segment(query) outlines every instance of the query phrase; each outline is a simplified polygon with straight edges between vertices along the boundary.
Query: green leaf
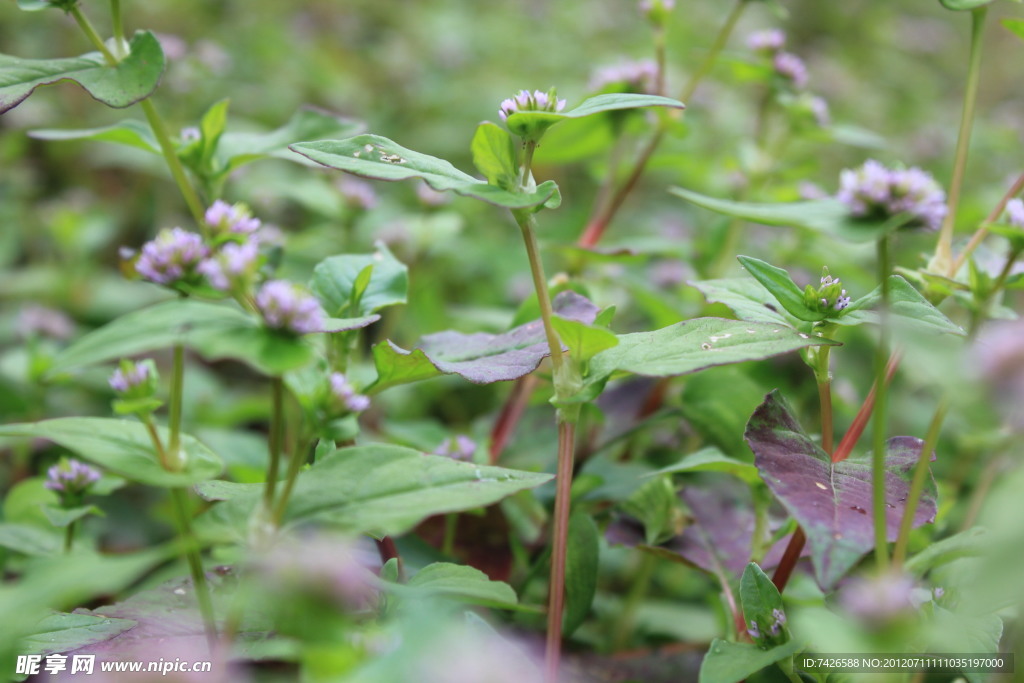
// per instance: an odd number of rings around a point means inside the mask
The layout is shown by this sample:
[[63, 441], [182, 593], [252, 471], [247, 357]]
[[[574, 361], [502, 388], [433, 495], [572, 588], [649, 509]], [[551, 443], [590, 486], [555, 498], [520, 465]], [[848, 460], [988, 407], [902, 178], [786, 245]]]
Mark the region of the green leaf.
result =
[[531, 193], [509, 191], [477, 179], [457, 169], [447, 161], [409, 150], [386, 138], [375, 135], [361, 135], [343, 140], [325, 140], [313, 142], [301, 142], [290, 145], [290, 149], [322, 165], [365, 177], [389, 181], [396, 181], [417, 178], [424, 180], [431, 188], [440, 191], [451, 191], [506, 208], [521, 209], [550, 204], [560, 200], [555, 182], [545, 181]]
[[438, 370], [422, 350], [418, 349], [407, 351], [395, 345], [389, 339], [377, 344], [373, 347], [374, 364], [377, 372], [377, 380], [366, 390], [372, 393], [378, 393], [394, 386], [431, 379], [445, 374]]
[[[181, 447], [185, 460], [184, 470], [177, 472], [168, 472], [161, 467], [146, 427], [139, 422], [106, 418], [78, 418], [71, 417], [53, 419], [32, 423], [0, 425], [0, 435], [46, 439], [57, 443], [84, 458], [132, 481], [159, 487], [187, 486], [216, 477], [223, 469], [220, 459], [204, 445], [189, 435], [181, 434]], [[162, 442], [168, 444], [170, 435], [166, 428], [156, 427]]]
[[[367, 315], [389, 306], [406, 303], [408, 287], [408, 268], [395, 258], [383, 243], [378, 243], [375, 254], [359, 255], [341, 255], [329, 257], [318, 264], [314, 269], [310, 287], [320, 300], [323, 307], [331, 315]], [[359, 283], [360, 275], [369, 267], [367, 283]], [[360, 294], [357, 284], [363, 284]], [[358, 303], [353, 307], [354, 299]]]
[[343, 137], [356, 134], [364, 128], [362, 123], [309, 108], [301, 108], [285, 124], [271, 131], [255, 133], [251, 132], [225, 132], [221, 137], [217, 146], [215, 157], [215, 167], [230, 171], [253, 161], [267, 157], [281, 158], [294, 161], [300, 159], [287, 146], [295, 140], [329, 137]]
[[940, 0], [940, 3], [946, 8], [953, 11], [963, 11], [972, 10], [989, 4], [995, 0]]
[[80, 140], [90, 140], [111, 142], [141, 149], [157, 154], [161, 154], [159, 144], [148, 125], [140, 121], [129, 119], [105, 127], [86, 129], [38, 129], [29, 131], [29, 136], [33, 138], [53, 141]]
[[[890, 275], [889, 281], [890, 313], [910, 327], [933, 332], [964, 335], [962, 328], [951, 321], [916, 290], [906, 279], [898, 275]], [[865, 321], [878, 323], [878, 315], [867, 310], [882, 301], [881, 286], [851, 304], [836, 321], [842, 324], [847, 315], [859, 314]]]
[[229, 99], [225, 98], [212, 105], [204, 114], [200, 122], [200, 129], [202, 145], [201, 157], [199, 161], [200, 168], [208, 168], [216, 151], [220, 138], [226, 128]]
[[[753, 629], [756, 634], [754, 638], [756, 644], [763, 649], [769, 649], [788, 641], [790, 637], [784, 618], [779, 619], [775, 617], [778, 612], [784, 614], [781, 594], [772, 581], [755, 562], [750, 562], [743, 572], [740, 583], [740, 595], [742, 610], [748, 629]], [[779, 632], [773, 634], [773, 627]]]
[[105, 514], [101, 509], [94, 505], [81, 506], [73, 508], [64, 508], [56, 506], [48, 505], [42, 508], [44, 513], [51, 524], [59, 528], [64, 528], [85, 517], [90, 515], [105, 516]]
[[993, 540], [990, 534], [984, 527], [973, 527], [949, 537], [932, 543], [905, 562], [905, 569], [909, 572], [918, 576], [922, 576], [936, 567], [946, 564], [961, 558], [982, 556], [986, 554], [992, 546]]
[[506, 190], [514, 190], [518, 181], [515, 146], [515, 141], [506, 130], [491, 122], [484, 122], [478, 126], [471, 144], [474, 165], [490, 184]]
[[702, 662], [697, 683], [739, 683], [755, 673], [781, 660], [790, 657], [802, 649], [801, 644], [794, 638], [784, 644], [768, 650], [763, 650], [752, 644], [731, 642], [715, 638]]
[[[317, 520], [354, 533], [372, 533], [379, 536], [403, 534], [428, 516], [486, 506], [518, 491], [535, 487], [551, 479], [552, 475], [469, 464], [402, 447], [380, 444], [370, 444], [337, 450], [323, 457], [307, 470], [299, 474], [285, 517], [286, 522]], [[212, 533], [245, 536], [249, 515], [259, 502], [263, 487], [259, 484], [233, 484], [229, 482], [215, 481], [197, 485], [197, 490], [208, 499], [225, 499], [207, 514]]]
[[0, 54], [0, 114], [18, 105], [38, 87], [69, 79], [78, 83], [95, 99], [111, 107], [120, 108], [129, 106], [147, 97], [156, 89], [165, 66], [165, 59], [160, 45], [151, 32], [137, 32], [130, 43], [130, 54], [114, 66], [107, 65], [102, 55], [96, 51], [79, 57], [46, 60], [22, 59]]
[[569, 636], [580, 626], [588, 614], [596, 592], [597, 579], [599, 564], [599, 532], [591, 516], [578, 509], [570, 518], [568, 543], [566, 551], [565, 605], [562, 628], [563, 636]]
[[0, 522], [0, 546], [30, 556], [50, 556], [55, 555], [63, 548], [63, 533], [59, 532], [54, 529], [46, 529], [36, 526], [22, 523]]
[[620, 504], [623, 511], [641, 522], [644, 527], [646, 545], [658, 545], [681, 532], [681, 513], [679, 509], [677, 493], [669, 476], [658, 476], [657, 478], [647, 480]]
[[737, 258], [746, 270], [773, 295], [776, 300], [791, 314], [800, 320], [814, 322], [825, 319], [827, 314], [808, 308], [804, 299], [804, 294], [785, 270], [758, 259], [741, 255]]
[[835, 199], [825, 199], [784, 203], [765, 203], [741, 202], [711, 198], [683, 188], [672, 188], [670, 192], [696, 205], [725, 215], [768, 225], [801, 227], [823, 233], [851, 242], [871, 242], [905, 224], [908, 220], [904, 215], [896, 216], [885, 221], [860, 220], [851, 216], [846, 205]]
[[565, 112], [527, 111], [515, 113], [509, 116], [505, 122], [510, 132], [523, 137], [537, 139], [551, 126], [569, 119], [578, 119], [604, 112], [657, 106], [681, 109], [686, 107], [683, 103], [667, 97], [626, 93], [610, 93], [589, 98], [573, 109]]
[[765, 287], [755, 280], [745, 277], [690, 282], [690, 284], [704, 294], [709, 303], [721, 303], [729, 307], [738, 318], [743, 320], [793, 326], [792, 320], [777, 309], [778, 302]]
[[63, 613], [54, 613], [45, 617], [33, 626], [31, 632], [22, 639], [19, 652], [42, 655], [67, 652], [105, 641], [135, 626], [137, 622], [130, 619], [112, 618], [89, 614]]
[[[472, 567], [442, 562], [437, 562], [420, 569], [405, 585], [412, 590], [408, 591], [409, 595], [419, 598], [434, 596], [441, 596], [466, 603], [501, 608], [511, 608], [519, 605], [515, 591], [505, 582], [490, 580], [488, 576], [481, 571]], [[400, 596], [407, 591], [398, 591]]]
[[[84, 336], [56, 356], [49, 371], [51, 376], [79, 368], [165, 348], [180, 343], [196, 351], [209, 360], [229, 358], [245, 362], [264, 374], [277, 375], [302, 366], [312, 360], [315, 352], [304, 339], [264, 328], [259, 320], [235, 307], [187, 299], [175, 299], [127, 314]], [[380, 316], [364, 316], [359, 318], [325, 320], [324, 331], [331, 332], [361, 328], [377, 320]]]
[[574, 361], [580, 364], [585, 364], [594, 356], [600, 352], [618, 345], [619, 341], [618, 337], [608, 329], [594, 325], [589, 325], [577, 320], [571, 320], [553, 315], [552, 324], [562, 343], [569, 348], [570, 354]]
[[632, 333], [618, 336], [621, 344], [596, 355], [590, 362], [590, 380], [605, 377], [619, 370], [647, 376], [673, 376], [691, 373], [710, 367], [752, 360], [759, 360], [815, 345], [838, 345], [833, 341], [811, 336], [777, 324], [738, 321], [715, 318], [697, 318], [651, 332]]
[[715, 447], [707, 447], [686, 456], [677, 463], [650, 473], [645, 476], [654, 476], [668, 474], [698, 472], [723, 472], [739, 478], [748, 483], [756, 483], [761, 481], [760, 475], [753, 464], [743, 462], [727, 456]]
[[1002, 25], [1023, 40], [1024, 40], [1024, 19], [1016, 19], [1008, 18], [1001, 21]]

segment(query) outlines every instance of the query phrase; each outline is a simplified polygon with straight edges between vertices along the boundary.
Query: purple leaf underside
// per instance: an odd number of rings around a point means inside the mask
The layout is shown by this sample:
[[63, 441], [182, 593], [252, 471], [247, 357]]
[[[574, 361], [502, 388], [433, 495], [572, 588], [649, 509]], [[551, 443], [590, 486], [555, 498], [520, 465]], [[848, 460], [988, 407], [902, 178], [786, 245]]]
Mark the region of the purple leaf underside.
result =
[[[799, 522], [807, 537], [816, 578], [823, 589], [829, 589], [874, 546], [874, 527], [871, 454], [861, 454], [833, 464], [828, 454], [807, 436], [778, 392], [772, 391], [748, 422], [745, 437], [755, 455], [755, 464], [764, 480], [790, 514]], [[888, 439], [885, 456], [886, 504], [886, 527], [889, 540], [895, 540], [903, 516], [913, 468], [919, 457], [923, 442], [915, 437], [898, 436]], [[934, 521], [937, 508], [935, 482], [930, 476], [914, 516], [914, 527]]]
[[[459, 375], [471, 382], [481, 384], [517, 379], [534, 371], [543, 359], [550, 354], [541, 320], [535, 320], [498, 335], [483, 333], [466, 334], [448, 331], [427, 335], [416, 346], [441, 373]], [[554, 312], [560, 317], [589, 324], [593, 323], [599, 310], [591, 301], [571, 291], [565, 291], [555, 297], [553, 304]], [[391, 344], [393, 350], [402, 354], [412, 353]]]

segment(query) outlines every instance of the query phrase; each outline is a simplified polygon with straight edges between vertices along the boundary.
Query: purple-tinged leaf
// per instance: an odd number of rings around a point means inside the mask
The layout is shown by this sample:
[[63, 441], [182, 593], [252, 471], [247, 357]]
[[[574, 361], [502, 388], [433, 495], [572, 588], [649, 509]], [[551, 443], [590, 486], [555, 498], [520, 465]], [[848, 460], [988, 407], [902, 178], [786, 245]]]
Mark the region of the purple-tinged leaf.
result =
[[[739, 579], [750, 560], [755, 519], [749, 487], [723, 480], [720, 484], [709, 487], [687, 487], [679, 494], [692, 513], [692, 520], [682, 533], [665, 543], [649, 549], [664, 557], [685, 563], [727, 580]], [[626, 520], [611, 524], [606, 535], [609, 542], [630, 545], [643, 544], [643, 528]], [[767, 569], [777, 565], [788, 542], [788, 536], [774, 545], [760, 564]], [[769, 519], [769, 528], [773, 532], [780, 526], [782, 519]]]
[[[549, 352], [541, 320], [535, 320], [498, 335], [483, 333], [465, 334], [452, 331], [441, 332], [424, 337], [413, 351], [407, 351], [387, 340], [374, 347], [374, 358], [379, 378], [369, 390], [374, 393], [399, 384], [427, 379], [444, 374], [456, 374], [474, 383], [482, 384], [516, 379], [534, 371]], [[593, 322], [599, 310], [592, 302], [572, 291], [567, 291], [558, 295], [553, 302], [554, 311], [559, 317], [588, 324]]]
[[[803, 529], [807, 537], [816, 579], [825, 590], [831, 588], [874, 545], [874, 528], [871, 459], [870, 454], [857, 455], [837, 463], [805, 434], [784, 400], [773, 390], [748, 422], [745, 438], [755, 454], [755, 464], [765, 482]], [[885, 458], [886, 479], [887, 537], [895, 541], [903, 514], [913, 468], [919, 457], [923, 442], [915, 437], [898, 436], [888, 440]], [[930, 477], [914, 516], [914, 527], [933, 521], [936, 513], [936, 485]]]

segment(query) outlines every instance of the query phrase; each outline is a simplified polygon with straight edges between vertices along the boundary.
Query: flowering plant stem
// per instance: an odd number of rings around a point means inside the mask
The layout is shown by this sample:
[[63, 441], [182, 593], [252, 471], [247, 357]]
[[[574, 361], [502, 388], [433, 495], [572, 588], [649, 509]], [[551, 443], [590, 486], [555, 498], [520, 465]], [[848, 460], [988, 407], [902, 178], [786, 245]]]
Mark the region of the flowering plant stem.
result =
[[[565, 584], [565, 573], [575, 438], [576, 411], [558, 408], [558, 442], [555, 509], [554, 513], [547, 627], [546, 676], [549, 681], [556, 680], [559, 667]], [[556, 398], [568, 398], [569, 388], [565, 386], [566, 362], [563, 357], [561, 343], [552, 323], [553, 311], [535, 233], [536, 221], [534, 213], [520, 209], [513, 214], [522, 232], [552, 364]], [[525, 151], [520, 176], [520, 187], [524, 189], [532, 182], [531, 166], [536, 143], [528, 140], [525, 144]]]
[[178, 343], [173, 346], [173, 361], [169, 408], [169, 422], [170, 438], [165, 464], [170, 469], [176, 469], [184, 462], [179, 453], [180, 447], [180, 440], [184, 378], [184, 344]]
[[[647, 164], [659, 145], [673, 119], [672, 115], [662, 116], [654, 133], [639, 154], [630, 173], [607, 202], [602, 202], [597, 205], [596, 210], [589, 220], [579, 242], [582, 247], [592, 247], [598, 243], [611, 221], [641, 177]], [[720, 29], [704, 60], [682, 89], [679, 99], [684, 102], [689, 100], [702, 80], [709, 74], [750, 0], [737, 0]], [[609, 183], [614, 182], [614, 175], [609, 174]]]
[[916, 510], [927, 478], [931, 456], [936, 446], [941, 428], [950, 402], [948, 393], [941, 398], [928, 428], [913, 475], [902, 518], [898, 536], [894, 546], [892, 560], [895, 567], [900, 568], [906, 558], [908, 541]]
[[266, 509], [270, 510], [274, 501], [280, 463], [284, 429], [283, 400], [283, 382], [280, 376], [275, 376], [271, 381], [272, 410], [270, 426], [269, 443], [269, 462], [264, 492], [264, 501]]
[[72, 522], [65, 528], [64, 543], [63, 549], [65, 553], [70, 553], [73, 544], [75, 529], [77, 522]]
[[942, 224], [935, 257], [938, 272], [952, 268], [949, 272], [950, 277], [957, 271], [952, 266], [952, 244], [956, 210], [958, 206], [965, 171], [980, 75], [983, 29], [988, 6], [982, 6], [971, 11], [972, 24], [969, 65], [953, 171], [948, 194], [947, 211]]
[[888, 396], [887, 365], [889, 357], [890, 335], [888, 320], [888, 310], [890, 298], [889, 275], [891, 266], [889, 258], [890, 236], [886, 235], [877, 241], [877, 258], [881, 283], [881, 294], [880, 329], [875, 361], [876, 381], [876, 393], [873, 417], [872, 486], [873, 494], [873, 511], [875, 531], [875, 558], [880, 571], [887, 570], [889, 561], [887, 543], [885, 466], [887, 400]]
[[215, 650], [217, 643], [217, 629], [210, 591], [202, 564], [199, 549], [199, 544], [192, 529], [187, 507], [187, 495], [184, 489], [172, 488], [170, 492], [178, 523], [180, 539], [193, 581], [200, 612], [203, 620], [205, 634], [211, 653]]
[[993, 209], [985, 220], [978, 228], [950, 268], [947, 275], [953, 277], [973, 251], [988, 233], [988, 226], [998, 220], [1005, 209], [1008, 202], [1024, 189], [1024, 173], [1022, 173]]
[[297, 441], [291, 440], [291, 445], [286, 476], [284, 487], [275, 505], [273, 518], [276, 524], [280, 525], [285, 512], [298, 475], [306, 461], [306, 457], [313, 444], [309, 443], [307, 449], [299, 450], [293, 446], [307, 442], [301, 438]]

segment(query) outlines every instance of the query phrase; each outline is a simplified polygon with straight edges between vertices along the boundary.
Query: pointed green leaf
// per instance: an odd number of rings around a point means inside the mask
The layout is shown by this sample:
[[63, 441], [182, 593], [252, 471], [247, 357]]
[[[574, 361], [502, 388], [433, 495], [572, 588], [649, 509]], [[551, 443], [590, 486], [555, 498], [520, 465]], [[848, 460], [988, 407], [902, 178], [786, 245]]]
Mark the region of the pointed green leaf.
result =
[[719, 279], [690, 282], [690, 284], [704, 294], [709, 303], [721, 303], [729, 307], [740, 320], [794, 326], [793, 320], [778, 310], [778, 302], [765, 287], [751, 278], [737, 278]]
[[620, 370], [648, 376], [673, 376], [691, 373], [710, 367], [753, 360], [759, 360], [811, 346], [824, 345], [838, 345], [833, 341], [807, 335], [782, 325], [711, 318], [698, 318], [654, 331], [620, 335], [618, 346], [599, 353], [590, 361], [590, 382]]
[[[332, 256], [320, 262], [314, 269], [310, 287], [320, 300], [323, 307], [331, 315], [367, 315], [389, 306], [406, 303], [408, 287], [408, 268], [395, 258], [383, 243], [378, 243], [375, 254], [351, 254]], [[368, 279], [364, 284], [359, 281], [360, 275], [365, 272]], [[359, 300], [355, 310], [351, 309], [354, 298]], [[362, 284], [362, 292], [355, 296], [359, 288]]]
[[1016, 19], [1008, 18], [1001, 21], [1002, 25], [1023, 40], [1024, 40], [1024, 19]]
[[405, 585], [412, 590], [407, 591], [397, 590], [398, 595], [406, 593], [419, 599], [432, 596], [442, 596], [466, 603], [501, 608], [512, 608], [518, 606], [518, 599], [514, 590], [505, 582], [490, 580], [488, 576], [478, 569], [467, 566], [443, 562], [435, 562], [421, 569]]
[[57, 554], [63, 549], [63, 533], [52, 529], [47, 529], [24, 523], [0, 522], [0, 546], [29, 556], [52, 556]]
[[[965, 332], [934, 306], [905, 279], [898, 275], [890, 275], [889, 281], [890, 313], [908, 326], [933, 332], [961, 335]], [[850, 319], [877, 323], [879, 319], [877, 313], [871, 312], [871, 308], [880, 304], [882, 298], [881, 287], [877, 288], [851, 304], [836, 321], [841, 324], [851, 315], [855, 314], [858, 316]]]
[[493, 123], [485, 122], [478, 126], [471, 144], [474, 165], [490, 184], [506, 190], [514, 190], [517, 184], [518, 176], [516, 161], [515, 141], [507, 131]]
[[89, 53], [79, 57], [47, 60], [23, 59], [0, 54], [0, 113], [6, 112], [21, 103], [38, 87], [69, 79], [78, 83], [96, 100], [115, 108], [127, 107], [149, 96], [157, 87], [165, 65], [165, 58], [160, 45], [151, 32], [137, 32], [130, 43], [130, 54], [114, 66], [108, 66], [100, 53]]
[[215, 153], [221, 136], [224, 132], [227, 122], [227, 116], [229, 100], [225, 98], [212, 105], [204, 114], [200, 122], [200, 129], [202, 144], [202, 150], [200, 162], [200, 168], [207, 168]]
[[107, 640], [134, 627], [138, 623], [130, 619], [113, 618], [90, 614], [66, 613], [53, 613], [34, 624], [30, 633], [22, 639], [19, 652], [44, 655], [54, 653], [63, 653], [93, 645]]
[[825, 199], [784, 203], [763, 203], [731, 201], [713, 198], [682, 188], [672, 188], [670, 192], [696, 205], [725, 215], [768, 225], [801, 227], [833, 236], [851, 242], [871, 242], [907, 223], [907, 217], [900, 215], [884, 221], [857, 220], [850, 215], [848, 207], [837, 199]]
[[[41, 422], [0, 425], [0, 435], [44, 439], [55, 442], [84, 458], [132, 481], [159, 487], [187, 486], [216, 477], [224, 469], [221, 460], [204, 445], [189, 435], [181, 434], [181, 449], [186, 463], [180, 472], [169, 472], [161, 466], [147, 429], [140, 422], [105, 418], [69, 418], [48, 419]], [[170, 432], [164, 427], [156, 427], [164, 445], [169, 443]]]
[[677, 463], [650, 473], [645, 476], [654, 476], [666, 474], [697, 472], [724, 472], [737, 477], [748, 483], [756, 483], [761, 481], [760, 476], [755, 466], [727, 456], [716, 447], [707, 447], [686, 456]]
[[161, 154], [159, 144], [148, 125], [140, 121], [128, 119], [109, 126], [87, 129], [37, 129], [29, 132], [29, 136], [38, 139], [55, 141], [78, 140], [90, 140], [111, 142], [141, 149], [157, 154]]
[[599, 533], [593, 519], [583, 511], [578, 510], [570, 517], [568, 545], [566, 549], [565, 600], [562, 628], [563, 636], [569, 636], [582, 624], [590, 610], [596, 591], [599, 562]]
[[746, 566], [740, 581], [740, 597], [743, 614], [750, 635], [761, 649], [769, 649], [787, 642], [790, 638], [780, 592], [771, 580], [754, 561]]
[[808, 308], [804, 300], [804, 294], [791, 278], [786, 270], [774, 266], [758, 259], [741, 255], [737, 258], [746, 270], [773, 295], [778, 302], [791, 314], [800, 320], [814, 322], [825, 319], [827, 314]]
[[[552, 475], [465, 463], [403, 447], [381, 444], [368, 444], [334, 451], [321, 458], [309, 469], [299, 474], [285, 517], [288, 523], [316, 520], [353, 533], [372, 533], [379, 536], [403, 534], [429, 516], [486, 506], [519, 491], [535, 487], [550, 480]], [[199, 493], [209, 499], [225, 499], [204, 516], [206, 533], [221, 538], [245, 538], [251, 514], [261, 499], [263, 485], [213, 481], [196, 486]]]
[[284, 125], [267, 132], [226, 132], [221, 136], [216, 149], [216, 167], [230, 171], [248, 163], [268, 156], [292, 160], [302, 160], [287, 148], [295, 140], [350, 136], [359, 133], [364, 127], [362, 123], [310, 108], [301, 108]]
[[549, 127], [566, 120], [582, 118], [603, 112], [650, 107], [665, 107], [682, 109], [686, 106], [677, 100], [661, 96], [624, 93], [609, 93], [589, 98], [573, 109], [565, 112], [531, 111], [518, 112], [507, 117], [506, 124], [513, 134], [536, 139]]
[[64, 528], [85, 517], [91, 515], [104, 516], [103, 511], [94, 505], [90, 505], [71, 508], [66, 508], [50, 505], [45, 505], [42, 509], [50, 523], [59, 528]]
[[619, 341], [618, 337], [608, 329], [594, 325], [589, 325], [577, 320], [571, 320], [555, 315], [552, 319], [552, 324], [562, 343], [569, 348], [571, 357], [578, 363], [582, 364], [587, 362], [598, 353], [618, 345]]
[[645, 543], [649, 545], [657, 545], [676, 535], [681, 530], [676, 527], [682, 516], [679, 510], [677, 494], [670, 477], [660, 476], [647, 480], [619, 505], [624, 512], [642, 523], [644, 527]]
[[736, 643], [715, 638], [702, 662], [697, 683], [739, 683], [759, 671], [795, 654], [802, 649], [800, 642], [794, 639], [784, 644], [768, 650], [763, 650], [754, 645], [746, 643]]
[[324, 140], [312, 142], [301, 142], [290, 145], [290, 149], [322, 165], [361, 176], [380, 180], [395, 181], [417, 178], [424, 180], [432, 188], [439, 191], [451, 191], [499, 206], [518, 209], [547, 205], [558, 198], [557, 188], [553, 181], [545, 181], [531, 193], [512, 192], [477, 179], [457, 169], [447, 161], [409, 150], [386, 138], [375, 135], [362, 135], [342, 140]]

